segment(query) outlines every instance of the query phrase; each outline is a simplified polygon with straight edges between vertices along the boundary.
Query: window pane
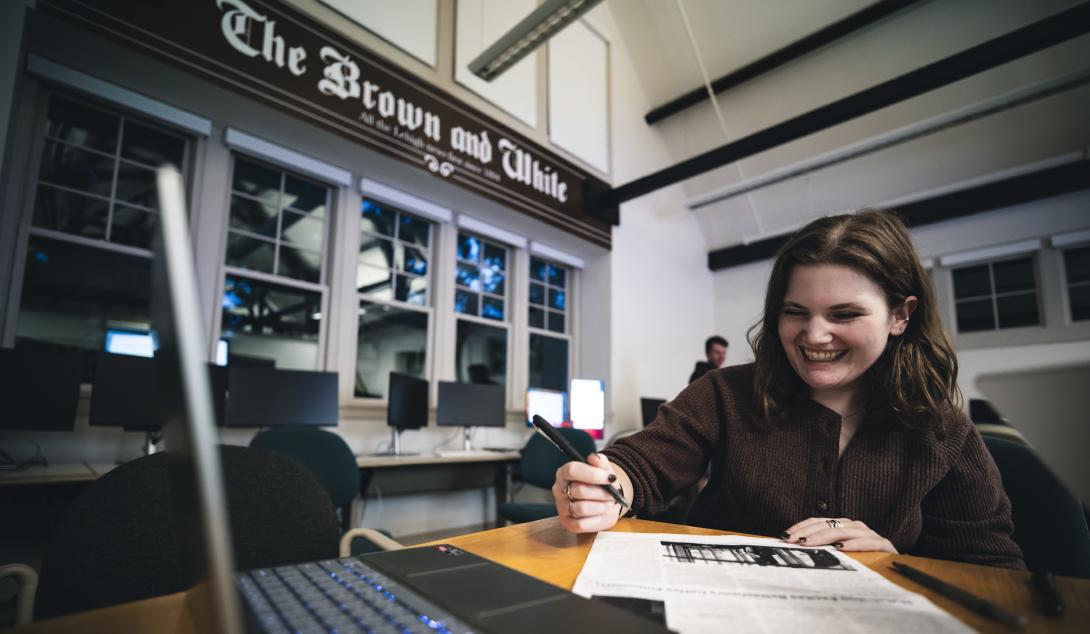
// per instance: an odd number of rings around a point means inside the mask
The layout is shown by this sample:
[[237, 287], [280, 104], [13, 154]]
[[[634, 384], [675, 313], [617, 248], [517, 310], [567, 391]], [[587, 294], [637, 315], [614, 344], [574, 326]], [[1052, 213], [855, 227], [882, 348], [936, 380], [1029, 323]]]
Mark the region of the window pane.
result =
[[285, 181], [284, 204], [294, 209], [305, 213], [312, 218], [324, 218], [327, 201], [327, 187], [286, 174]]
[[299, 247], [316, 251], [321, 251], [325, 224], [320, 220], [304, 216], [285, 209], [283, 213], [281, 230], [283, 241]]
[[368, 200], [363, 200], [361, 214], [361, 230], [365, 232], [393, 237], [395, 232], [395, 227], [394, 223], [396, 214], [381, 207], [377, 204]]
[[457, 381], [467, 382], [506, 385], [507, 338], [506, 329], [464, 320], [457, 320], [456, 361]]
[[427, 278], [421, 277], [414, 277], [403, 275], [398, 275], [395, 297], [398, 300], [419, 305], [426, 305]]
[[279, 249], [279, 260], [276, 273], [282, 276], [309, 282], [317, 283], [321, 282], [321, 253], [292, 248], [282, 244]]
[[394, 264], [394, 250], [393, 243], [388, 240], [380, 238], [367, 236], [361, 243], [358, 263], [376, 267], [388, 268], [393, 268]]
[[116, 198], [123, 201], [150, 208], [158, 209], [157, 188], [154, 170], [137, 166], [129, 163], [121, 162], [118, 167], [118, 179], [116, 193]]
[[1039, 325], [1040, 321], [1038, 310], [1036, 293], [1026, 293], [1010, 296], [998, 297], [996, 301], [998, 313], [999, 328], [1008, 328]]
[[375, 303], [360, 301], [356, 370], [354, 394], [358, 397], [385, 398], [390, 371], [403, 373], [425, 378], [426, 368], [428, 317], [426, 313]]
[[995, 329], [995, 322], [992, 305], [992, 299], [987, 299], [956, 302], [957, 332], [968, 332]]
[[1069, 294], [1071, 309], [1071, 319], [1074, 321], [1080, 321], [1090, 319], [1090, 284], [1069, 287]]
[[476, 237], [460, 234], [458, 237], [457, 249], [456, 250], [457, 258], [476, 262], [480, 260], [481, 243]]
[[556, 286], [562, 288], [566, 286], [566, 271], [564, 268], [551, 264], [549, 266], [549, 285]]
[[35, 226], [61, 231], [90, 238], [105, 239], [106, 230], [108, 203], [103, 200], [80, 195], [40, 185], [36, 195], [33, 222]]
[[1090, 281], [1090, 247], [1084, 247], [1082, 248], [1069, 250], [1064, 252], [1064, 257], [1066, 276], [1068, 283]]
[[413, 247], [405, 246], [403, 249], [403, 259], [401, 271], [418, 275], [427, 275], [427, 252], [423, 250]]
[[226, 277], [222, 305], [222, 336], [229, 340], [231, 354], [273, 359], [277, 368], [314, 370], [317, 360], [321, 299], [320, 293], [230, 275]]
[[952, 273], [954, 285], [955, 298], [977, 297], [992, 294], [988, 265], [983, 265], [954, 270]]
[[565, 318], [564, 314], [551, 311], [548, 311], [548, 328], [552, 331], [562, 333], [565, 331]]
[[28, 241], [23, 284], [16, 330], [16, 337], [47, 341], [96, 350], [103, 349], [105, 328], [115, 325], [125, 325], [134, 329], [147, 330], [150, 323], [150, 259], [31, 235]]
[[480, 288], [485, 292], [497, 295], [505, 295], [504, 275], [501, 271], [485, 266], [480, 270]]
[[243, 229], [247, 231], [271, 238], [275, 238], [277, 223], [277, 207], [273, 205], [237, 195], [232, 195], [231, 199], [230, 218], [229, 223], [231, 227]]
[[115, 152], [120, 121], [119, 117], [72, 102], [57, 96], [51, 96], [48, 110], [46, 134], [69, 142], [111, 153]]
[[545, 319], [544, 315], [545, 311], [539, 308], [529, 307], [529, 324], [531, 327], [544, 328], [544, 321]]
[[486, 243], [484, 249], [483, 265], [487, 268], [491, 268], [499, 274], [506, 270], [506, 250]]
[[460, 289], [456, 289], [455, 294], [455, 304], [454, 308], [455, 312], [470, 315], [478, 315], [478, 310], [479, 297], [477, 294], [464, 291]]
[[151, 249], [153, 232], [155, 229], [158, 216], [154, 213], [122, 205], [115, 205], [110, 235], [111, 242], [147, 249]]
[[184, 155], [185, 141], [178, 137], [126, 120], [124, 126], [122, 146], [122, 157], [141, 162], [152, 167], [157, 167], [166, 162], [181, 169]]
[[543, 282], [547, 282], [547, 264], [543, 261], [536, 258], [531, 258], [530, 269], [531, 279]]
[[529, 386], [562, 391], [568, 391], [568, 342], [564, 339], [535, 334], [531, 334], [529, 344], [530, 361], [529, 368]]
[[369, 294], [381, 293], [382, 298], [388, 299], [392, 297], [391, 290], [391, 273], [389, 269], [373, 267], [361, 263], [357, 267], [357, 289], [360, 293]]
[[403, 242], [424, 246], [428, 246], [430, 241], [430, 224], [407, 214], [402, 213], [400, 219], [400, 226], [398, 236]]
[[[992, 263], [996, 289], [997, 293], [1025, 290], [1031, 290], [1036, 288], [1034, 273], [1033, 258], [1021, 258], [1014, 260], [1009, 260]], [[1002, 311], [1000, 321], [1002, 322]]]
[[462, 262], [458, 262], [456, 266], [456, 283], [461, 286], [477, 291], [481, 291], [481, 285], [478, 268], [474, 265]]
[[485, 296], [482, 299], [481, 316], [492, 319], [500, 320], [504, 320], [504, 304], [503, 300], [496, 298]]
[[102, 196], [109, 197], [111, 193], [114, 165], [114, 159], [74, 147], [49, 141], [44, 145], [41, 163], [40, 180], [46, 182]]
[[562, 311], [565, 310], [565, 295], [564, 291], [553, 288], [549, 288], [548, 296], [549, 298], [549, 307]]
[[530, 303], [540, 305], [544, 304], [545, 294], [545, 287], [539, 284], [533, 283], [530, 284], [529, 299]]
[[232, 188], [236, 191], [258, 198], [275, 207], [280, 207], [280, 196], [281, 172], [240, 158], [236, 158], [235, 162]]
[[269, 273], [274, 273], [275, 248], [273, 243], [251, 237], [229, 232], [228, 239], [226, 261], [227, 265]]

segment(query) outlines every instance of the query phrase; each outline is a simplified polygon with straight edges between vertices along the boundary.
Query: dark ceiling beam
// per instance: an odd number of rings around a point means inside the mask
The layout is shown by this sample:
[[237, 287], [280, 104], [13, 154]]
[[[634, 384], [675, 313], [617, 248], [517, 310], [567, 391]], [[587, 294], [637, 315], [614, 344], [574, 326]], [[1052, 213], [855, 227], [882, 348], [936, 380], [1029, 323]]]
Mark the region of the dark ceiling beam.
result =
[[[1090, 160], [1081, 160], [1015, 177], [893, 207], [910, 228], [1003, 208], [1082, 190], [1090, 189]], [[747, 244], [719, 249], [708, 252], [708, 268], [717, 271], [744, 264], [773, 258], [791, 236], [783, 235]]]
[[[1090, 1], [1014, 31], [844, 98], [673, 165], [615, 188], [610, 194], [606, 203], [611, 207], [716, 168], [745, 158], [897, 103], [1090, 32]], [[602, 213], [615, 213], [616, 209], [605, 209]]]
[[[730, 89], [874, 23], [920, 0], [881, 0], [857, 12], [791, 43], [784, 47], [739, 68], [711, 82], [712, 91], [718, 94]], [[701, 86], [647, 112], [645, 122], [650, 125], [695, 105], [705, 102], [709, 98], [706, 86]]]

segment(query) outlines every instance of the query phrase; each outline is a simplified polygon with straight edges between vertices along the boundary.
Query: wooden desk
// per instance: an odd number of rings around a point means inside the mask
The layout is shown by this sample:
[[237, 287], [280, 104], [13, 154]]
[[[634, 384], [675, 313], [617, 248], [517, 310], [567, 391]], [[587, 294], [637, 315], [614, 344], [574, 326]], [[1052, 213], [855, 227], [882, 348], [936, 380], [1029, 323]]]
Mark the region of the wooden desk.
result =
[[[890, 561], [903, 561], [1026, 615], [1030, 622], [1026, 632], [1085, 632], [1090, 621], [1090, 580], [1059, 577], [1057, 583], [1067, 605], [1066, 613], [1056, 620], [1039, 615], [1033, 607], [1027, 572], [1009, 570], [900, 555], [862, 553], [851, 556], [900, 586], [922, 594], [978, 631], [1009, 634], [1012, 630], [978, 616], [893, 572], [889, 565]], [[563, 530], [555, 518], [476, 533], [437, 542], [452, 544], [566, 589], [572, 587], [594, 540], [594, 534], [574, 535]], [[42, 622], [11, 630], [15, 634], [75, 631], [93, 633], [140, 631], [185, 634], [194, 632], [193, 620], [188, 612], [187, 592], [165, 596]], [[645, 521], [624, 519], [612, 530], [629, 532], [713, 535], [727, 532]]]
[[519, 451], [473, 453], [465, 455], [441, 456], [426, 454], [399, 456], [357, 456], [357, 463], [361, 472], [360, 493], [365, 499], [373, 485], [384, 495], [392, 495], [493, 487], [497, 518], [500, 504], [507, 501], [509, 466], [522, 458]]

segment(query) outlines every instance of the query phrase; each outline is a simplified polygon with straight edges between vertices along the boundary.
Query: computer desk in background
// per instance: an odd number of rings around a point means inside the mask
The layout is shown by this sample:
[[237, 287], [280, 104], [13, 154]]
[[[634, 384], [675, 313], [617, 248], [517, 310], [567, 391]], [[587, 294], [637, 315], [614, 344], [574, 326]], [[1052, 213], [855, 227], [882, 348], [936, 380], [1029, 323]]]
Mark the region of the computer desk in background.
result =
[[[1050, 619], [1036, 612], [1026, 572], [909, 556], [880, 553], [847, 553], [903, 588], [920, 593], [978, 631], [1010, 634], [1012, 630], [981, 617], [893, 572], [889, 565], [893, 561], [904, 562], [1027, 616], [1029, 620], [1026, 632], [1083, 632], [1090, 621], [1090, 580], [1057, 576], [1057, 585], [1067, 605], [1066, 613], [1058, 619]], [[563, 530], [555, 517], [543, 520], [446, 539], [433, 543], [449, 543], [563, 588], [571, 589], [594, 541], [594, 534], [574, 535]], [[13, 634], [78, 631], [84, 634], [104, 634], [122, 631], [154, 631], [166, 634], [191, 634], [195, 628], [187, 606], [187, 591], [69, 616], [9, 630]], [[613, 530], [625, 532], [694, 534], [699, 535], [731, 534], [721, 531], [623, 518]]]

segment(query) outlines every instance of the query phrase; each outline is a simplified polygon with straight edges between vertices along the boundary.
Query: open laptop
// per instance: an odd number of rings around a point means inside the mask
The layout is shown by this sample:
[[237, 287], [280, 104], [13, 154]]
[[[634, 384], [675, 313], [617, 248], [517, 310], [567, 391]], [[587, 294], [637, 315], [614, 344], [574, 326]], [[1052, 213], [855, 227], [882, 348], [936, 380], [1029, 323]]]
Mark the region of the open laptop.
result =
[[600, 630], [634, 633], [668, 631], [660, 624], [595, 600], [586, 599], [450, 545], [415, 548], [236, 573], [234, 566], [212, 400], [203, 352], [205, 343], [186, 219], [183, 182], [177, 170], [166, 166], [156, 173], [161, 214], [153, 277], [152, 320], [158, 343], [161, 393], [171, 413], [165, 431], [174, 489], [175, 516], [188, 522], [179, 527], [180, 539], [192, 540], [200, 557], [195, 586], [188, 599], [199, 632], [353, 632], [551, 632]]

